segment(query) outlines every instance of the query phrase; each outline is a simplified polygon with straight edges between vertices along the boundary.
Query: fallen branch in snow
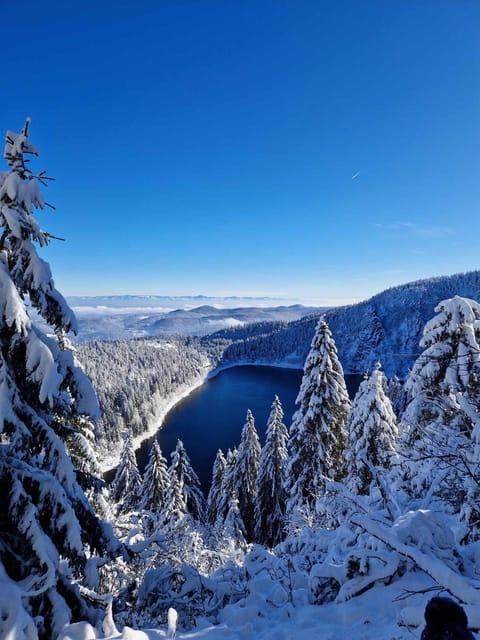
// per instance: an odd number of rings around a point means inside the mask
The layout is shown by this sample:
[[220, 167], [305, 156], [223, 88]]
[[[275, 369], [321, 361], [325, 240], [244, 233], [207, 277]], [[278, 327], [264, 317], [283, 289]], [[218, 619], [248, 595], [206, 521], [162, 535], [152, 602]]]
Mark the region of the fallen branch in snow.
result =
[[423, 589], [415, 590], [411, 590], [403, 589], [401, 594], [391, 600], [394, 602], [405, 600], [410, 597], [421, 594], [429, 593], [435, 591], [442, 591], [444, 587], [438, 586], [433, 586]]
[[140, 553], [146, 549], [154, 543], [158, 545], [162, 551], [168, 551], [168, 547], [165, 543], [165, 534], [158, 532], [154, 532], [152, 535], [138, 542], [134, 543], [127, 543], [126, 548], [130, 551], [134, 553]]
[[437, 558], [430, 556], [425, 553], [402, 542], [394, 535], [376, 522], [364, 516], [356, 514], [352, 516], [351, 521], [358, 526], [402, 555], [408, 557], [422, 570], [452, 595], [462, 602], [474, 605], [480, 605], [480, 588], [477, 588]]
[[360, 595], [372, 587], [374, 583], [380, 580], [384, 580], [393, 576], [397, 570], [399, 565], [399, 560], [396, 554], [388, 554], [377, 551], [365, 551], [364, 554], [369, 563], [373, 560], [377, 560], [379, 564], [372, 573], [362, 576], [356, 576], [341, 586], [340, 590], [335, 600], [336, 603], [344, 602], [356, 596]]

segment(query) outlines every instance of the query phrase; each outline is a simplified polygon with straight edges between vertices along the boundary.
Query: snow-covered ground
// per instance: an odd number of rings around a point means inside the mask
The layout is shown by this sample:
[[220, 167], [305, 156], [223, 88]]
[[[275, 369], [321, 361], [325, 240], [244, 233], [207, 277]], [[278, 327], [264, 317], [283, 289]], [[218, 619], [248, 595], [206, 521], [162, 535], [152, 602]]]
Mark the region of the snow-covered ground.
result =
[[[401, 599], [409, 592], [420, 592], [434, 586], [430, 578], [420, 572], [407, 575], [388, 586], [376, 586], [357, 598], [338, 604], [313, 605], [300, 601], [295, 605], [288, 603], [270, 610], [263, 615], [258, 615], [259, 605], [263, 605], [268, 594], [262, 592], [261, 582], [256, 593], [251, 593], [244, 602], [229, 606], [223, 611], [218, 625], [212, 625], [206, 621], [198, 620], [196, 629], [191, 631], [177, 631], [176, 638], [180, 640], [345, 640], [351, 638], [358, 640], [406, 640], [419, 639], [423, 623], [423, 614], [426, 603], [440, 592], [431, 590]], [[167, 628], [136, 630], [126, 627], [115, 632], [110, 623], [105, 629], [109, 635], [98, 632], [92, 636], [92, 628], [82, 624], [67, 628], [60, 640], [96, 640], [100, 638], [142, 640], [172, 637]], [[474, 623], [479, 617], [473, 608], [466, 608], [470, 623]]]

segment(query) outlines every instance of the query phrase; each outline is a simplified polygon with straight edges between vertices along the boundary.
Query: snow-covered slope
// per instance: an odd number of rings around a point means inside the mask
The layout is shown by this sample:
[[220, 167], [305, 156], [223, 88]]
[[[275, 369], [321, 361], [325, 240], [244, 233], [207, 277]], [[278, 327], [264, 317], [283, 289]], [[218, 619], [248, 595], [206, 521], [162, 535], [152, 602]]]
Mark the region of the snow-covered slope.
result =
[[[425, 323], [433, 316], [435, 306], [442, 300], [458, 295], [480, 301], [480, 270], [467, 273], [429, 279], [401, 285], [385, 291], [364, 302], [329, 310], [325, 315], [337, 345], [339, 356], [346, 373], [362, 373], [366, 370], [371, 370], [377, 361], [381, 361], [388, 376], [398, 375], [403, 378], [419, 352], [418, 346]], [[209, 338], [220, 340], [228, 339], [234, 341], [225, 349], [222, 363], [241, 361], [254, 362], [277, 362], [286, 361], [303, 366], [318, 319], [318, 313], [289, 323], [264, 323], [256, 330], [251, 325], [242, 336], [242, 329], [221, 332]]]
[[342, 362], [347, 371], [361, 373], [366, 369], [371, 370], [377, 360], [381, 361], [387, 374], [404, 376], [413, 361], [420, 353], [419, 345], [424, 325], [434, 314], [434, 308], [442, 300], [458, 295], [480, 301], [480, 270], [468, 273], [419, 281], [396, 287], [381, 293], [362, 303], [329, 311], [326, 315], [329, 324], [336, 340]]

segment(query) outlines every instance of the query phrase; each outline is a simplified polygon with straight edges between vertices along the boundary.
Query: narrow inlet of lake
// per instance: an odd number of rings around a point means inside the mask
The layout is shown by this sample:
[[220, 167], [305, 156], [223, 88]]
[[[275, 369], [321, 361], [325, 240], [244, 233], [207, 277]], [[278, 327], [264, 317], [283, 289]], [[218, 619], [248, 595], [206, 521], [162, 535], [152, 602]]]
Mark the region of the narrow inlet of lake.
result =
[[[303, 370], [249, 365], [229, 368], [224, 370], [194, 391], [167, 414], [161, 429], [156, 435], [163, 453], [170, 465], [170, 454], [175, 448], [178, 439], [182, 440], [193, 467], [200, 479], [204, 492], [207, 493], [210, 485], [212, 468], [217, 451], [220, 447], [224, 452], [238, 445], [248, 409], [252, 410], [262, 446], [264, 442], [267, 421], [275, 394], [280, 397], [285, 415], [284, 422], [289, 428], [303, 374]], [[142, 443], [136, 453], [139, 467], [142, 473], [146, 464], [153, 437]], [[355, 393], [362, 376], [346, 376], [347, 387], [351, 396]]]

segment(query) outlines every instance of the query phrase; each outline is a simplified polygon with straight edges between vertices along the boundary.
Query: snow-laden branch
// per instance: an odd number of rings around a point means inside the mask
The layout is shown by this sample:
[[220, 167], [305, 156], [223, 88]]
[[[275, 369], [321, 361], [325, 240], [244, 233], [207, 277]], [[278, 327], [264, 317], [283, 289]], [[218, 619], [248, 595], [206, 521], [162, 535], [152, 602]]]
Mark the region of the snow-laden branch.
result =
[[423, 571], [461, 602], [473, 605], [480, 605], [480, 587], [475, 586], [450, 568], [444, 562], [402, 542], [394, 535], [378, 523], [364, 515], [356, 514], [351, 517], [352, 522], [402, 555], [408, 557]]

